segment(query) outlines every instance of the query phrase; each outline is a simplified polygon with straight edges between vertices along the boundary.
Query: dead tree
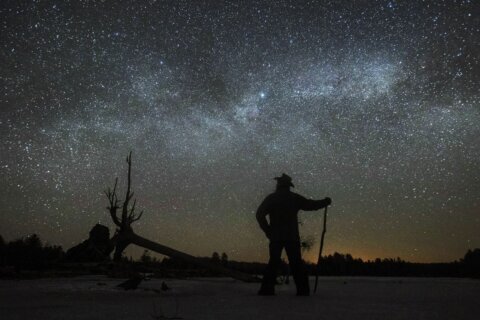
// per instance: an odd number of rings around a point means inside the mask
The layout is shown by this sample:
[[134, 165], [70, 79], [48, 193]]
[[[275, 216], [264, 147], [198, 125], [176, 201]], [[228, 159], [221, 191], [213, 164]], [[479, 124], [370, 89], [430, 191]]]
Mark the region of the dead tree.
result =
[[130, 238], [133, 234], [133, 230], [131, 226], [133, 222], [138, 221], [144, 212], [142, 210], [138, 215], [135, 213], [136, 199], [133, 200], [133, 205], [129, 206], [134, 194], [131, 188], [131, 175], [132, 153], [131, 151], [126, 159], [128, 165], [127, 188], [124, 200], [121, 209], [122, 209], [120, 219], [117, 215], [117, 210], [120, 208], [117, 194], [118, 176], [115, 180], [115, 183], [113, 189], [108, 188], [105, 193], [109, 201], [109, 205], [107, 208], [109, 211], [113, 221], [118, 228], [114, 237], [115, 247], [114, 260], [118, 262], [121, 258], [123, 252], [131, 242]]
[[[132, 152], [130, 152], [126, 159], [128, 165], [127, 188], [123, 202], [121, 206], [117, 194], [117, 190], [118, 178], [115, 179], [115, 183], [113, 189], [109, 188], [104, 192], [110, 204], [107, 208], [114, 223], [118, 227], [116, 232], [112, 239], [113, 244], [115, 245], [114, 260], [119, 262], [123, 252], [130, 244], [134, 244], [149, 250], [174, 258], [182, 260], [188, 263], [202, 267], [239, 280], [250, 282], [255, 282], [259, 279], [250, 275], [199, 259], [193, 256], [149, 240], [134, 233], [132, 224], [140, 219], [143, 215], [143, 211], [137, 214], [135, 211], [136, 198], [131, 206], [130, 203], [134, 194], [131, 188], [131, 176]], [[122, 209], [120, 218], [117, 214], [117, 209]]]

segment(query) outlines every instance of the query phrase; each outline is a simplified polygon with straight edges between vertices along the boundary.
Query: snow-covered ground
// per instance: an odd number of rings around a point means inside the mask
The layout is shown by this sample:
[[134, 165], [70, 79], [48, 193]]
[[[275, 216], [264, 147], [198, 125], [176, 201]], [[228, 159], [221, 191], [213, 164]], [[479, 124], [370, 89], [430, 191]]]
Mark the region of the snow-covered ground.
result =
[[296, 297], [294, 284], [277, 286], [277, 295], [273, 297], [261, 297], [256, 295], [258, 284], [248, 284], [224, 278], [180, 280], [168, 279], [164, 281], [171, 289], [167, 291], [161, 291], [162, 280], [155, 279], [143, 282], [136, 291], [124, 291], [115, 287], [122, 281], [101, 276], [90, 276], [66, 279], [6, 280], [0, 281], [0, 320], [19, 319], [100, 319], [104, 320], [137, 319], [240, 319], [382, 319], [480, 319], [480, 281], [465, 279], [392, 278], [371, 278], [325, 277], [320, 279], [319, 288], [316, 294], [309, 297]]

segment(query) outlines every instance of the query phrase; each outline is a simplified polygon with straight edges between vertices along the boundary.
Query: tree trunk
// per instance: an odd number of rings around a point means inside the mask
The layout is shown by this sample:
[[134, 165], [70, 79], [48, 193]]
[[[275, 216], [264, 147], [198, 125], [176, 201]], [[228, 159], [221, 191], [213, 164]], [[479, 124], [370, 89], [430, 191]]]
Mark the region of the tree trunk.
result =
[[127, 241], [117, 241], [115, 248], [114, 257], [114, 261], [118, 262], [121, 261], [124, 250], [127, 248], [130, 243]]

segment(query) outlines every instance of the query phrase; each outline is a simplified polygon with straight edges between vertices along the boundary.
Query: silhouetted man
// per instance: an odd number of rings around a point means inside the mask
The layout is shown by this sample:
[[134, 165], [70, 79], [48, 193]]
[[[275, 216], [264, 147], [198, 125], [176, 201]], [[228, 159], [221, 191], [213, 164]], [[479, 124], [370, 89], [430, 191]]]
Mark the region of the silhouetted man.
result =
[[[310, 200], [290, 191], [290, 187], [294, 187], [291, 177], [283, 173], [281, 177], [276, 177], [277, 182], [276, 191], [266, 197], [258, 209], [256, 215], [257, 220], [260, 226], [270, 241], [269, 248], [270, 259], [267, 267], [265, 271], [259, 295], [274, 295], [277, 270], [281, 262], [281, 255], [283, 248], [285, 248], [294, 278], [297, 290], [297, 295], [304, 296], [308, 296], [310, 292], [307, 272], [301, 257], [301, 252], [300, 239], [298, 225], [298, 210], [304, 210], [309, 211], [321, 209], [331, 204], [331, 199], [328, 197], [322, 200]], [[265, 219], [268, 214], [270, 223]]]

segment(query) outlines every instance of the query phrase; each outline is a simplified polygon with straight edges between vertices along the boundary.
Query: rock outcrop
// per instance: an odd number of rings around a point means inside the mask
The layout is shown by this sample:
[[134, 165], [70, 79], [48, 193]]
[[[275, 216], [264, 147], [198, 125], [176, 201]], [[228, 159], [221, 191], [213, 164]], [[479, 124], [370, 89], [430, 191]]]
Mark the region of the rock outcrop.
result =
[[91, 230], [89, 234], [89, 238], [81, 243], [69, 249], [66, 253], [66, 261], [71, 262], [102, 262], [110, 259], [110, 255], [114, 248], [114, 246], [110, 239], [110, 233], [108, 227], [98, 224], [96, 224]]

